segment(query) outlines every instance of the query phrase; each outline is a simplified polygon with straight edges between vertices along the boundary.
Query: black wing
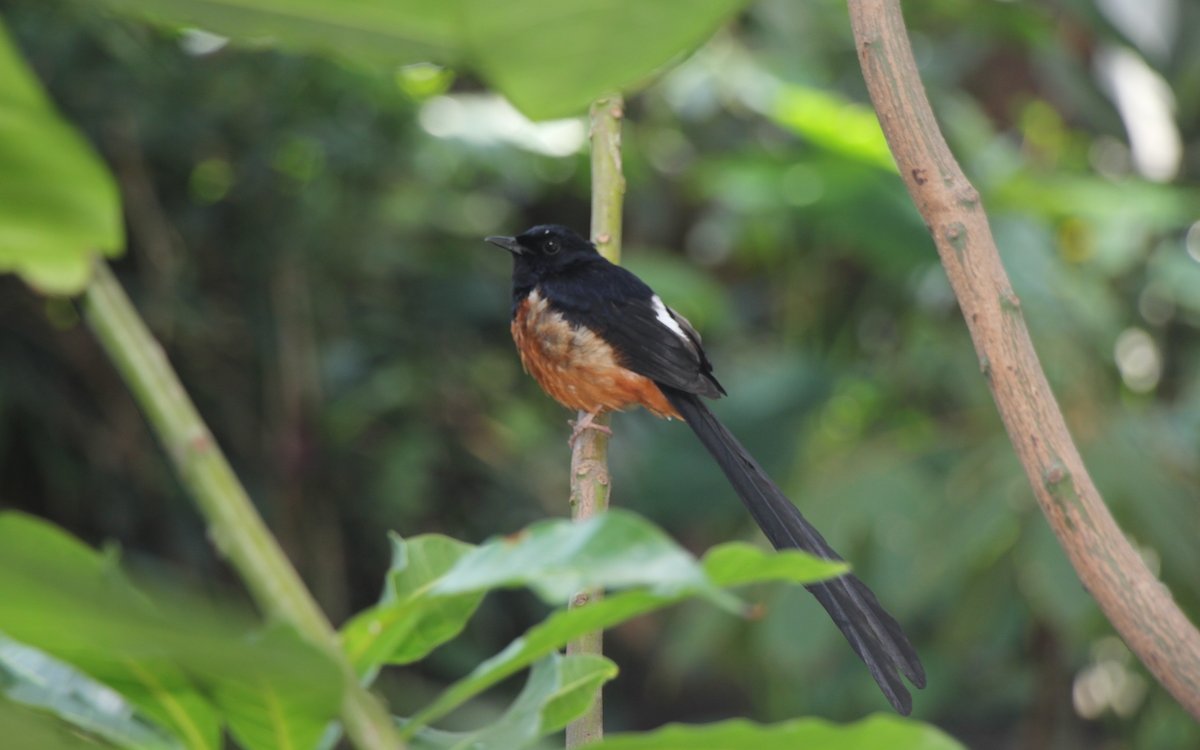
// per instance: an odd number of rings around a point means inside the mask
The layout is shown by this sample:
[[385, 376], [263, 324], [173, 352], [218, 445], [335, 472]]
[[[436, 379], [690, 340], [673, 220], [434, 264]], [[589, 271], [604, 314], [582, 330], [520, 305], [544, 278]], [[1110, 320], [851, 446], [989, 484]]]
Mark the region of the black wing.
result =
[[627, 270], [597, 258], [601, 263], [590, 263], [585, 267], [544, 280], [538, 285], [551, 304], [573, 325], [583, 325], [595, 331], [615, 349], [623, 366], [655, 381], [683, 391], [711, 398], [720, 398], [725, 392], [712, 374], [712, 368], [702, 348], [699, 336], [686, 320], [665, 306], [647, 285]]

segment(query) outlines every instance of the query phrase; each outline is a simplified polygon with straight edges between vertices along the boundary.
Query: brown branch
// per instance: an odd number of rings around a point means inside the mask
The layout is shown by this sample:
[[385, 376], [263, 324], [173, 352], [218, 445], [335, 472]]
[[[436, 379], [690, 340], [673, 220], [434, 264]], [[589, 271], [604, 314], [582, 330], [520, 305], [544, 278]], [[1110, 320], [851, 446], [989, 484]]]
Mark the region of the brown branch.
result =
[[[623, 118], [623, 100], [619, 95], [596, 99], [590, 109], [592, 156], [592, 216], [591, 237], [603, 256], [614, 263], [620, 261], [622, 205], [625, 188], [621, 157], [621, 125]], [[573, 520], [585, 520], [607, 510], [610, 491], [610, 478], [607, 461], [608, 437], [602, 430], [588, 429], [579, 434], [572, 451], [570, 504]], [[602, 693], [598, 693], [588, 712], [569, 724], [566, 731], [566, 748], [575, 748], [600, 741], [603, 735]], [[568, 644], [567, 654], [602, 654], [603, 632], [598, 630], [584, 635]], [[571, 606], [581, 606], [602, 596], [602, 591], [585, 591], [576, 595]], [[608, 415], [599, 415], [592, 423], [603, 427], [610, 424]], [[587, 412], [580, 412], [577, 418], [583, 420]]]
[[929, 228], [972, 337], [983, 374], [1043, 512], [1079, 576], [1119, 634], [1153, 674], [1189, 712], [1200, 719], [1200, 634], [1175, 604], [1167, 588], [1153, 576], [1110, 515], [1082, 461], [1040, 365], [1022, 315], [1021, 307], [1001, 262], [978, 193], [965, 176], [942, 137], [918, 75], [898, 0], [847, 0], [860, 62], [873, 103], [906, 187]]

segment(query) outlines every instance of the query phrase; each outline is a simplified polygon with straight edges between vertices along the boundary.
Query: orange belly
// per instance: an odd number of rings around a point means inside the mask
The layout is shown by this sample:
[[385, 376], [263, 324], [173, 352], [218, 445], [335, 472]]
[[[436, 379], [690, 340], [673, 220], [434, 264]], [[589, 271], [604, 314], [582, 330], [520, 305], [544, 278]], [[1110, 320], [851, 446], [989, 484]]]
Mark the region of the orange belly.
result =
[[653, 381], [620, 365], [612, 346], [586, 327], [574, 327], [558, 313], [550, 309], [546, 300], [535, 290], [519, 305], [511, 326], [512, 334], [525, 369], [551, 397], [568, 408], [590, 412], [617, 411], [640, 405], [658, 416], [680, 418], [678, 414]]

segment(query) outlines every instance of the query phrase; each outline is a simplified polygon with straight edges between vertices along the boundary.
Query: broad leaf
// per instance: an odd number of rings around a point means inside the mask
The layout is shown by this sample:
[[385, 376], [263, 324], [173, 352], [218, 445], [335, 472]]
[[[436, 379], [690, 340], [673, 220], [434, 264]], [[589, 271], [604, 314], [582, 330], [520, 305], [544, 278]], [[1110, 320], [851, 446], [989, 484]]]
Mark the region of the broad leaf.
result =
[[733, 748], [752, 748], [756, 750], [795, 750], [799, 748], [819, 748], [823, 750], [963, 750], [963, 746], [937, 728], [907, 719], [888, 715], [875, 715], [853, 724], [839, 725], [820, 719], [802, 719], [775, 725], [758, 725], [742, 720], [736, 720], [697, 726], [670, 725], [652, 732], [633, 734], [619, 734], [589, 746], [589, 750], [729, 750]]
[[[533, 627], [495, 656], [479, 665], [470, 674], [447, 689], [429, 706], [411, 719], [411, 729], [424, 726], [460, 706], [468, 700], [538, 660], [561, 649], [570, 641], [586, 633], [609, 628], [632, 618], [696, 596], [712, 599], [712, 583], [733, 585], [782, 580], [798, 583], [814, 583], [846, 570], [845, 564], [816, 559], [799, 552], [763, 552], [742, 543], [731, 543], [714, 548], [705, 559], [705, 568], [712, 571], [712, 582], [707, 576], [692, 580], [691, 585], [677, 579], [669, 586], [620, 592], [577, 608], [560, 610]], [[601, 517], [627, 515], [619, 511], [611, 511]]]
[[88, 279], [93, 258], [97, 253], [116, 255], [125, 242], [118, 192], [111, 174], [82, 137], [57, 113], [0, 22], [0, 272], [16, 272], [29, 284], [47, 293], [68, 294], [80, 291]]
[[[658, 528], [632, 513], [615, 510], [580, 524], [562, 518], [537, 523], [516, 535], [494, 539], [476, 548], [439, 536], [419, 537], [407, 542], [394, 537], [394, 559], [382, 603], [356, 616], [343, 630], [343, 645], [360, 675], [369, 676], [383, 663], [405, 664], [420, 658], [437, 646], [458, 634], [477, 607], [484, 592], [493, 588], [528, 586], [555, 604], [565, 603], [572, 595], [587, 588], [619, 589], [642, 585], [662, 594], [650, 599], [660, 606], [679, 600], [678, 594], [704, 597], [732, 611], [741, 611], [738, 601], [709, 581], [702, 566]], [[563, 640], [518, 665], [511, 674], [567, 641]], [[621, 619], [647, 610], [639, 608]]]
[[282, 45], [337, 54], [346, 58], [393, 65], [423, 61], [472, 68], [532, 119], [544, 119], [580, 114], [594, 98], [609, 92], [629, 90], [643, 84], [673, 60], [697, 47], [744, 4], [745, 0], [580, 0], [510, 0], [504, 3], [493, 0], [345, 0], [336, 4], [313, 0], [105, 0], [112, 7], [176, 25], [198, 26], [249, 43]]
[[536, 523], [518, 534], [490, 541], [467, 554], [430, 589], [433, 595], [455, 594], [499, 587], [528, 586], [549, 602], [562, 603], [578, 592], [597, 587], [612, 589], [646, 586], [668, 593], [674, 590], [709, 591], [716, 600], [723, 598], [711, 584], [694, 558], [654, 525], [634, 514], [619, 510], [614, 510], [579, 523], [560, 519]]

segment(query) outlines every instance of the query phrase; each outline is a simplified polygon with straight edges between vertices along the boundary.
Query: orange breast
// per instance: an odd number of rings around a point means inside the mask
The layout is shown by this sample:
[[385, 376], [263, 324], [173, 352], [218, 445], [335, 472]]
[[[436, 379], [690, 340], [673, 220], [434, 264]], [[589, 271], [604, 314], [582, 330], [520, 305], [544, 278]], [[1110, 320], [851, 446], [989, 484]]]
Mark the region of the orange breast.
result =
[[607, 410], [614, 411], [641, 405], [660, 417], [679, 417], [662, 392], [651, 380], [620, 365], [612, 347], [597, 334], [583, 326], [574, 327], [559, 313], [549, 308], [547, 300], [536, 289], [519, 305], [511, 326], [511, 331], [525, 369], [551, 397], [570, 409], [589, 411]]

